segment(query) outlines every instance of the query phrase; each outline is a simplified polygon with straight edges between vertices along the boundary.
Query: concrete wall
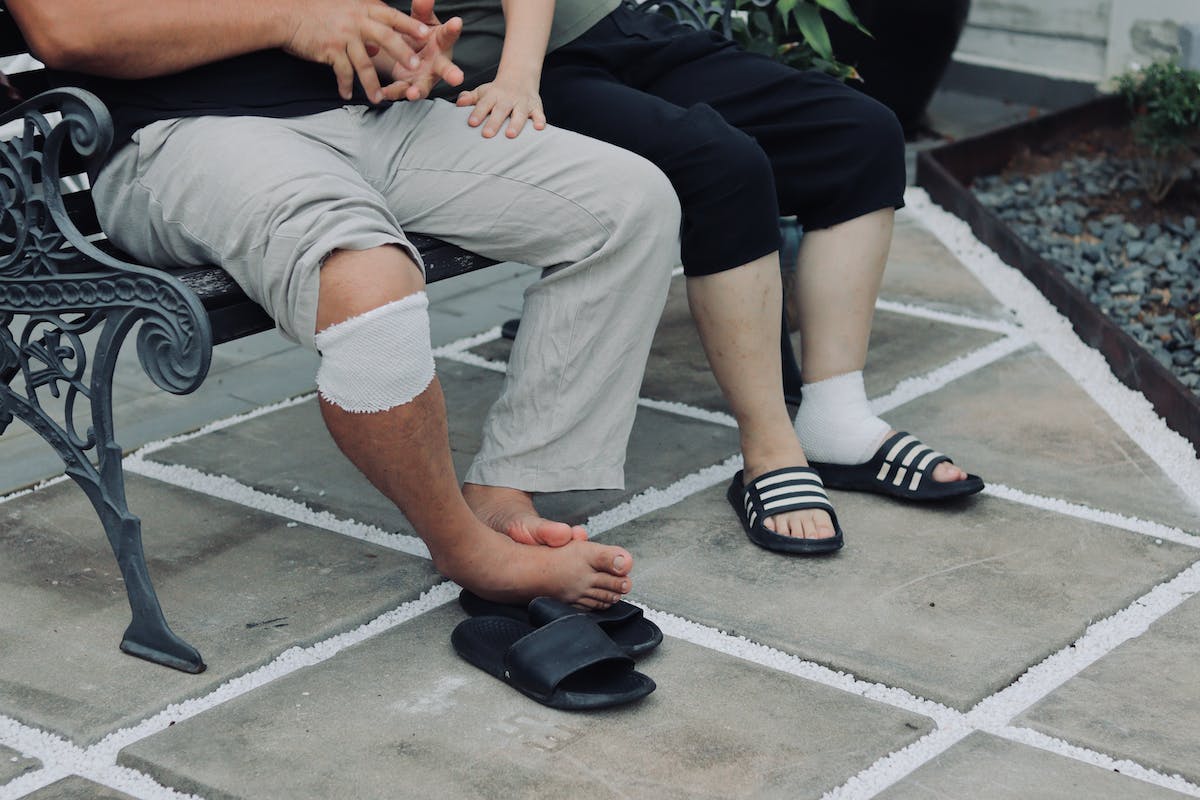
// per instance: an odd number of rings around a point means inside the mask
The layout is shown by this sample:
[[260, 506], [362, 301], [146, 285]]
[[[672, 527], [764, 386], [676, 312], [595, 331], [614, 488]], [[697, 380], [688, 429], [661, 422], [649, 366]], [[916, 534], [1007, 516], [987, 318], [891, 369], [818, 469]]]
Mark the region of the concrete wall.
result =
[[1134, 63], [1141, 64], [1179, 52], [1181, 25], [1200, 23], [1200, 0], [1002, 0], [973, 0], [970, 16], [955, 56], [957, 61], [1097, 84]]

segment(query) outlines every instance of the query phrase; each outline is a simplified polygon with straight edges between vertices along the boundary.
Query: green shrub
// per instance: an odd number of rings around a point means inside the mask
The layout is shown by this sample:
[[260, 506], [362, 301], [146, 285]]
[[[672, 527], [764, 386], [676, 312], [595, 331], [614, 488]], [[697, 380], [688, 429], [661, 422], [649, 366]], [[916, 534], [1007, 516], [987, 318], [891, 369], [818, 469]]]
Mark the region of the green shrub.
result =
[[[747, 50], [765, 55], [800, 69], [817, 69], [844, 80], [858, 77], [853, 67], [839, 62], [836, 58], [820, 11], [826, 10], [870, 35], [862, 25], [846, 0], [736, 0], [732, 34], [734, 39]], [[715, 0], [708, 5], [712, 10], [707, 17], [710, 27], [719, 25], [722, 2]]]
[[1133, 115], [1133, 132], [1136, 146], [1141, 150], [1141, 179], [1151, 201], [1157, 204], [1165, 198], [1200, 149], [1200, 72], [1184, 69], [1172, 63], [1156, 63], [1142, 69], [1132, 70], [1117, 77], [1116, 88], [1125, 98]]

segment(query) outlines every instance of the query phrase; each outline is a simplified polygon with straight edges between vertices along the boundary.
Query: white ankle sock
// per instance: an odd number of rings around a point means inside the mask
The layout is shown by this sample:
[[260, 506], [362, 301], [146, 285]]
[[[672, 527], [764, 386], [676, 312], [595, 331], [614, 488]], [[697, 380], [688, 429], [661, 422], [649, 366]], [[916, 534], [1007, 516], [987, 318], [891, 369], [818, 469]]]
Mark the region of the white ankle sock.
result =
[[862, 371], [856, 371], [813, 383], [803, 385], [802, 400], [795, 421], [795, 430], [808, 458], [817, 461], [840, 464], [858, 464], [866, 462], [872, 457], [891, 429], [887, 423], [872, 413], [866, 394]]

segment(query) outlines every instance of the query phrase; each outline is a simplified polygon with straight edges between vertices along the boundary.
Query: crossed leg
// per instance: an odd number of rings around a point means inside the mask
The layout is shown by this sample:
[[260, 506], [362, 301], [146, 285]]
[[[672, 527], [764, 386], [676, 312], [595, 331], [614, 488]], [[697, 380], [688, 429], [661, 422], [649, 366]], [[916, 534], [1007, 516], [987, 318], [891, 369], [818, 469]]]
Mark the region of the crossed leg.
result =
[[[464, 500], [452, 465], [443, 395], [436, 377], [431, 385], [409, 403], [376, 413], [352, 413], [322, 398], [319, 405], [325, 422], [339, 448], [366, 477], [403, 512], [428, 547], [437, 571], [484, 597], [505, 602], [523, 602], [542, 594], [587, 608], [605, 608], [631, 589], [632, 556], [622, 548], [578, 540], [556, 548], [520, 543], [482, 524]], [[420, 271], [399, 247], [386, 246], [362, 251], [337, 251], [328, 258], [321, 271], [317, 324], [318, 331], [424, 289]]]

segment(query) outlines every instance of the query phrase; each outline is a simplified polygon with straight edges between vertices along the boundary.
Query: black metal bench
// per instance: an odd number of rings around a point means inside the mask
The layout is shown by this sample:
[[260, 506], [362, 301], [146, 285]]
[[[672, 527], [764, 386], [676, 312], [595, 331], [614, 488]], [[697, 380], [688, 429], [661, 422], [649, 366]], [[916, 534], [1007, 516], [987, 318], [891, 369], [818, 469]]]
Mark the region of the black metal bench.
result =
[[[108, 153], [114, 135], [108, 110], [90, 93], [74, 88], [51, 88], [41, 69], [9, 75], [12, 84], [27, 100], [0, 115], [0, 124], [20, 122], [22, 133], [0, 144], [0, 435], [16, 417], [30, 426], [54, 448], [94, 506], [119, 565], [133, 615], [119, 647], [127, 653], [191, 673], [206, 668], [198, 651], [169, 630], [146, 568], [139, 521], [126, 503], [121, 451], [113, 427], [112, 381], [117, 355], [127, 335], [138, 323], [137, 350], [142, 367], [158, 387], [175, 394], [187, 394], [199, 388], [209, 369], [213, 346], [274, 327], [262, 308], [247, 298], [225, 272], [216, 267], [173, 269], [137, 265], [102, 238], [89, 191], [63, 187], [85, 185], [84, 174]], [[497, 263], [431, 237], [411, 235], [427, 266], [427, 280], [440, 281]], [[24, 55], [29, 49], [8, 13], [0, 9], [0, 56]], [[65, 401], [63, 413], [54, 413], [43, 404], [48, 395]], [[84, 340], [98, 337], [92, 348]]]
[[[21, 134], [0, 143], [0, 435], [18, 418], [39, 433], [65, 462], [65, 473], [83, 489], [96, 511], [121, 571], [133, 616], [119, 647], [129, 654], [194, 674], [206, 669], [200, 653], [169, 629], [149, 576], [142, 547], [140, 519], [127, 508], [121, 450], [113, 426], [112, 382], [117, 356], [127, 336], [137, 325], [137, 353], [142, 367], [158, 387], [176, 394], [192, 393], [203, 383], [209, 369], [213, 346], [273, 328], [270, 318], [219, 267], [170, 268], [138, 265], [103, 238], [88, 189], [82, 189], [88, 168], [101, 162], [113, 145], [110, 113], [94, 95], [76, 88], [52, 88], [43, 70], [36, 69], [7, 76], [26, 100], [0, 114], [0, 125], [19, 123]], [[409, 235], [423, 255], [430, 283], [460, 275], [497, 263], [434, 238]], [[669, 0], [644, 6], [668, 11], [693, 26], [719, 17], [719, 29], [728, 35], [733, 0]], [[28, 54], [28, 47], [9, 14], [0, 3], [0, 57]], [[42, 403], [47, 395], [65, 402], [59, 415]], [[784, 365], [796, 371], [786, 331]], [[799, 239], [793, 227], [789, 238], [792, 262]], [[96, 336], [93, 347], [84, 340]]]

